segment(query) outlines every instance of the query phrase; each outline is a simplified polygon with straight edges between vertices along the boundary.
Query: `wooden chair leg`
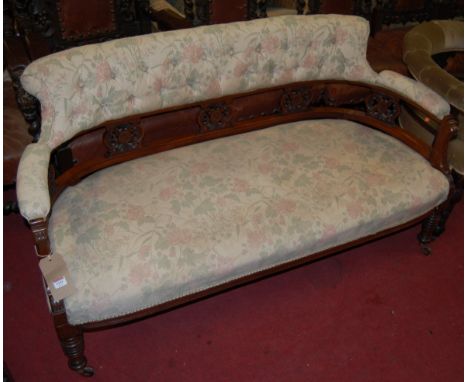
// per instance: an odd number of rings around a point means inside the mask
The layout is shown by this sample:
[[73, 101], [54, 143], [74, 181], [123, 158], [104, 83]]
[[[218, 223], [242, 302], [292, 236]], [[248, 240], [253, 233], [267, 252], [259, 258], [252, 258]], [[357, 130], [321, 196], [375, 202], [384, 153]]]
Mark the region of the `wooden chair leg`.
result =
[[423, 222], [421, 231], [418, 236], [419, 243], [423, 254], [427, 256], [431, 254], [432, 252], [431, 248], [428, 243], [432, 242], [435, 238], [435, 233], [438, 223], [440, 219], [440, 214], [441, 214], [439, 209], [435, 209]]
[[65, 354], [68, 358], [68, 364], [71, 369], [84, 376], [89, 377], [93, 376], [94, 372], [93, 368], [87, 365], [87, 360], [84, 354], [84, 339], [83, 334], [81, 331], [74, 336], [67, 338], [61, 338], [60, 340], [63, 350]]
[[452, 174], [454, 181], [454, 190], [446, 208], [441, 212], [441, 216], [436, 228], [435, 233], [436, 236], [440, 236], [445, 230], [445, 226], [446, 222], [450, 215], [455, 205], [461, 200], [463, 196], [464, 186], [464, 179], [463, 175], [458, 174], [454, 172]]
[[93, 376], [94, 372], [93, 368], [87, 365], [87, 360], [84, 354], [84, 338], [82, 329], [79, 327], [73, 326], [68, 323], [63, 302], [62, 300], [61, 302], [51, 304], [53, 318], [56, 330], [58, 336], [63, 350], [68, 359], [68, 364], [71, 369], [84, 376], [89, 377]]

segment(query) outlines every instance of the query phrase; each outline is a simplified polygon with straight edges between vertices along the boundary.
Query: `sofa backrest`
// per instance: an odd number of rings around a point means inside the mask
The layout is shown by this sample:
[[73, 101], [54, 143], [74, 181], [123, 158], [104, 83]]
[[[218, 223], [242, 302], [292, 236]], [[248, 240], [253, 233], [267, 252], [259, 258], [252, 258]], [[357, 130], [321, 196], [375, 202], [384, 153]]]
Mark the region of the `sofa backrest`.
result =
[[42, 111], [42, 130], [40, 141], [54, 148], [78, 133], [109, 120], [247, 91], [301, 81], [328, 79], [342, 79], [375, 83], [377, 75], [367, 63], [366, 52], [369, 29], [367, 21], [355, 16], [317, 15], [313, 16], [286, 16], [220, 25], [215, 25], [132, 37], [70, 49], [37, 60], [27, 67], [21, 79], [24, 89], [40, 100]]

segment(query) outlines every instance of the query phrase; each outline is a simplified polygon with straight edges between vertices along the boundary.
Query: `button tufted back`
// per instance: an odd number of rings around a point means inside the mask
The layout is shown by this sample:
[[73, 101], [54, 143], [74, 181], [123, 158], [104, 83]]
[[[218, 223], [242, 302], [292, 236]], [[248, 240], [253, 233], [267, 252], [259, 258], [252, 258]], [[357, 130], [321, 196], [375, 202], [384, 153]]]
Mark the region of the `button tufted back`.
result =
[[317, 15], [313, 16], [287, 16], [152, 34], [122, 39], [70, 49], [45, 57], [34, 62], [25, 70], [21, 80], [25, 89], [40, 100], [42, 109], [42, 133], [40, 141], [54, 148], [78, 133], [106, 121], [136, 114], [189, 103], [221, 96], [300, 81], [319, 79], [347, 79], [375, 83], [377, 75], [369, 66], [366, 59], [366, 49], [369, 30], [367, 20], [353, 16]]

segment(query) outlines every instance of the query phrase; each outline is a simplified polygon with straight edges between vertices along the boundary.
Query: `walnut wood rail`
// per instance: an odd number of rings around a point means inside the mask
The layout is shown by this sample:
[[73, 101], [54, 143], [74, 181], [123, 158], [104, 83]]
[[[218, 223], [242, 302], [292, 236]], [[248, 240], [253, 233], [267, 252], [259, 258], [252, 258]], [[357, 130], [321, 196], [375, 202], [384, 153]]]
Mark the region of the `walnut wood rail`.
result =
[[[356, 121], [378, 129], [397, 138], [421, 154], [436, 168], [448, 174], [444, 144], [454, 135], [457, 125], [456, 121], [451, 118], [442, 121], [413, 102], [386, 89], [371, 85], [345, 81], [310, 81], [254, 91], [181, 106], [164, 109], [151, 113], [147, 113], [107, 122], [78, 135], [55, 150], [52, 155], [50, 174], [51, 200], [55, 201], [59, 195], [67, 186], [75, 184], [84, 177], [100, 169], [138, 157], [212, 139], [246, 132], [279, 124], [307, 119], [326, 118], [336, 118]], [[427, 125], [440, 125], [435, 143], [432, 147], [400, 128], [397, 123], [401, 104], [406, 104], [420, 113]], [[349, 94], [348, 98], [338, 103], [331, 98], [327, 90], [328, 85], [346, 85]]]

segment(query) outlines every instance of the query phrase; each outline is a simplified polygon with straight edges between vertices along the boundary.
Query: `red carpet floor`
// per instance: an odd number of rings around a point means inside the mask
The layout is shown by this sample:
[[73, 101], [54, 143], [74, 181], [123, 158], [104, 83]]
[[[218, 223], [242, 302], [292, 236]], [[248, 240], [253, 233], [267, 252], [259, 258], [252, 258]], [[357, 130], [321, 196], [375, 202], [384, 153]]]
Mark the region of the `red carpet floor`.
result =
[[[459, 204], [450, 219], [447, 232], [433, 244], [433, 256], [425, 257], [420, 254], [416, 239], [417, 227], [381, 240], [279, 275], [128, 326], [85, 334], [88, 361], [97, 370], [93, 381], [160, 381], [164, 382], [231, 381], [271, 381], [432, 382], [454, 382], [463, 380], [463, 204]], [[47, 308], [29, 231], [18, 216], [4, 217], [4, 359], [16, 382], [27, 381], [81, 381], [85, 380], [69, 371], [59, 346]]]

